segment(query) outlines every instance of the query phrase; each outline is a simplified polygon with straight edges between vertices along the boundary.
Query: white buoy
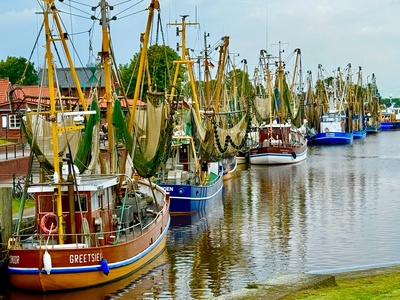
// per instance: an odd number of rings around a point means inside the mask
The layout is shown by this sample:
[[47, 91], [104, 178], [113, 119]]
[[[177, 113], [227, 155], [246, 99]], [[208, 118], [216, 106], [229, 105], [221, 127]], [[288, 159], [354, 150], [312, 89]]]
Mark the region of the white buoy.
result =
[[55, 183], [57, 184], [59, 181], [59, 176], [57, 172], [54, 172], [53, 176], [54, 182]]
[[47, 274], [49, 275], [51, 271], [52, 267], [52, 264], [51, 257], [47, 250], [46, 250], [43, 256], [43, 258], [44, 268]]

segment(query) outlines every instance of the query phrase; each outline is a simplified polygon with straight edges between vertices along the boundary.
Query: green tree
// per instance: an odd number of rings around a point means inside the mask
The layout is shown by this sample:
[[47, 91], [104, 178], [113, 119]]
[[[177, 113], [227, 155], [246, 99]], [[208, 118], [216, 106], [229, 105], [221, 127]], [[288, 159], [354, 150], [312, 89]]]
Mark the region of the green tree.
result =
[[38, 75], [33, 63], [27, 61], [27, 59], [22, 57], [17, 58], [17, 57], [8, 56], [6, 60], [0, 60], [0, 78], [9, 78], [9, 80], [12, 84], [29, 85], [38, 85]]
[[[180, 56], [171, 48], [169, 46], [161, 45], [153, 45], [148, 48], [147, 57], [152, 89], [152, 91], [160, 91], [169, 90], [172, 84], [176, 66], [172, 61], [180, 60]], [[135, 87], [138, 75], [140, 53], [136, 53], [129, 64], [121, 65], [119, 66], [122, 76], [122, 82], [127, 92], [128, 97], [133, 98]], [[184, 75], [184, 67], [181, 67], [179, 71], [177, 86], [180, 90]], [[148, 90], [148, 76], [147, 72], [143, 79], [144, 85], [144, 91]]]
[[251, 100], [255, 98], [255, 93], [254, 88], [250, 80], [249, 75], [247, 72], [243, 72], [243, 71], [239, 69], [235, 69], [235, 71], [231, 70], [228, 74], [227, 83], [226, 83], [229, 90], [233, 91], [234, 83], [235, 82], [236, 87], [238, 96], [242, 96], [246, 99]]

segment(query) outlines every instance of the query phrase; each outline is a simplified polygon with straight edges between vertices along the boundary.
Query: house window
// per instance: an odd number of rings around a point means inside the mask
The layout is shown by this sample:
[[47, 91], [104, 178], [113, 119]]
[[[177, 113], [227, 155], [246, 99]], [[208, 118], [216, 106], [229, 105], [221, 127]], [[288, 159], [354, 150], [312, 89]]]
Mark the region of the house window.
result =
[[2, 125], [2, 129], [6, 129], [8, 125], [8, 119], [7, 115], [2, 115], [1, 119]]
[[20, 127], [20, 120], [18, 116], [16, 115], [9, 115], [9, 128], [12, 129], [19, 129]]

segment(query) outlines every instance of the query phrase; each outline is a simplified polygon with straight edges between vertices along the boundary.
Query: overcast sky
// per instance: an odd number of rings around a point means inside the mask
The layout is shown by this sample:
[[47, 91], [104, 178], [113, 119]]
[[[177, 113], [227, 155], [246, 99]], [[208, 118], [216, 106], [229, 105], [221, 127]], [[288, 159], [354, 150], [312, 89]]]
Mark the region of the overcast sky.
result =
[[[257, 65], [260, 50], [265, 49], [273, 55], [278, 56], [278, 44], [280, 40], [284, 51], [281, 58], [286, 59], [297, 48], [301, 48], [303, 72], [311, 71], [315, 80], [319, 63], [330, 73], [340, 67], [344, 69], [350, 62], [355, 72], [361, 65], [365, 84], [375, 74], [379, 91], [383, 97], [400, 97], [400, 0], [230, 0], [160, 0], [163, 30], [165, 43], [175, 49], [178, 38], [175, 34], [175, 27], [166, 24], [181, 20], [180, 15], [189, 15], [187, 21], [200, 23], [200, 25], [187, 28], [188, 47], [196, 50], [193, 55], [198, 55], [203, 45], [203, 32], [209, 33], [208, 44], [215, 45], [222, 36], [230, 36], [229, 52], [234, 53], [236, 63], [240, 69], [240, 60], [247, 59], [250, 76]], [[41, 12], [40, 0], [18, 0], [16, 1], [2, 1], [0, 13], [0, 60], [5, 60], [9, 56], [29, 58], [31, 54], [36, 67], [42, 66], [44, 37], [39, 38], [39, 47], [33, 48], [43, 17], [35, 12]], [[150, 0], [108, 0], [109, 4], [114, 6], [111, 16], [117, 15], [117, 20], [111, 22], [111, 32], [117, 61], [121, 64], [126, 64], [139, 49], [139, 34], [144, 31], [148, 12], [143, 10], [149, 5]], [[64, 0], [63, 2], [55, 1], [56, 6], [62, 11], [61, 17], [73, 39], [77, 54], [73, 54], [77, 67], [92, 60], [100, 48], [100, 26], [95, 22], [90, 39], [88, 30], [94, 25], [89, 16], [93, 13], [89, 7], [98, 5], [99, 0]], [[93, 56], [90, 56], [89, 47], [90, 42], [93, 46]], [[160, 32], [158, 42], [162, 44], [162, 36]], [[216, 51], [212, 58], [218, 59]], [[72, 18], [68, 13], [73, 12]]]

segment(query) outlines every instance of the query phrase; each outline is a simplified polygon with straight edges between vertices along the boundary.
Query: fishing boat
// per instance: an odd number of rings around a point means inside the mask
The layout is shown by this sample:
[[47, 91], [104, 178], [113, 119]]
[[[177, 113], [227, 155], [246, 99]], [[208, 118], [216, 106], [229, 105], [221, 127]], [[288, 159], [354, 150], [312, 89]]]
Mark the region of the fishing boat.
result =
[[400, 130], [400, 107], [396, 107], [393, 102], [389, 105], [391, 106], [381, 109], [380, 114], [380, 118], [381, 130], [383, 131]]
[[[169, 193], [170, 201], [170, 212], [172, 216], [183, 214], [192, 214], [204, 209], [211, 200], [222, 196], [223, 186], [223, 169], [220, 157], [214, 155], [214, 143], [211, 139], [210, 153], [206, 151], [202, 148], [202, 140], [206, 136], [206, 131], [203, 126], [203, 121], [207, 121], [206, 111], [201, 115], [198, 98], [198, 94], [194, 79], [193, 68], [194, 62], [188, 56], [188, 52], [185, 44], [186, 36], [186, 26], [197, 24], [197, 23], [186, 22], [187, 15], [182, 16], [182, 22], [170, 24], [176, 26], [182, 26], [178, 30], [181, 35], [182, 41], [180, 47], [182, 51], [180, 60], [173, 62], [176, 64], [174, 80], [169, 96], [174, 101], [178, 103], [181, 110], [177, 110], [178, 116], [178, 125], [174, 131], [170, 154], [161, 169], [155, 177], [154, 182], [165, 189]], [[185, 64], [192, 91], [190, 104], [176, 94], [176, 80], [178, 77], [179, 68]], [[214, 125], [210, 130], [218, 132], [223, 137], [223, 130]]]
[[381, 131], [381, 121], [380, 113], [381, 115], [378, 98], [376, 94], [376, 78], [374, 74], [372, 74], [371, 84], [367, 83], [366, 92], [366, 105], [365, 112], [366, 124], [366, 128], [367, 134], [375, 134]]
[[351, 106], [353, 109], [352, 119], [353, 125], [353, 140], [357, 140], [366, 138], [367, 132], [366, 124], [365, 119], [364, 96], [362, 92], [362, 70], [360, 66], [357, 73], [358, 77], [357, 83], [354, 87], [351, 83], [349, 90], [349, 98], [348, 96], [349, 101], [352, 105]]
[[227, 157], [222, 159], [223, 175], [223, 180], [227, 180], [232, 178], [235, 176], [237, 167], [237, 156], [235, 155], [231, 155]]
[[324, 111], [320, 117], [319, 130], [313, 138], [314, 143], [318, 145], [350, 144], [353, 142], [353, 133], [351, 123], [344, 107], [344, 96], [347, 88], [347, 84], [341, 89], [339, 94], [338, 79], [336, 77], [332, 79], [332, 85], [327, 86], [327, 82], [324, 80], [322, 72], [322, 65], [318, 65], [318, 71], [319, 69], [317, 84], [317, 93], [322, 99], [318, 99], [319, 103], [324, 107]]
[[[115, 162], [116, 154], [125, 151], [114, 138], [114, 131], [111, 124], [108, 129], [108, 149], [99, 150], [99, 112], [94, 98], [87, 109], [79, 82], [74, 74], [75, 82], [79, 96], [79, 107], [85, 108], [79, 111], [70, 109], [70, 98], [66, 99], [57, 94], [58, 89], [50, 89], [50, 110], [27, 113], [23, 124], [30, 129], [26, 131], [32, 150], [31, 161], [38, 160], [40, 173], [39, 181], [31, 184], [26, 183], [19, 213], [19, 220], [23, 217], [24, 202], [30, 194], [36, 202], [35, 211], [36, 224], [33, 233], [22, 232], [18, 221], [14, 234], [8, 243], [8, 272], [11, 285], [19, 289], [43, 292], [79, 289], [101, 285], [121, 279], [137, 271], [152, 261], [164, 251], [170, 222], [168, 194], [160, 187], [151, 182], [131, 175], [129, 172], [121, 173], [119, 167]], [[44, 0], [43, 12], [46, 40], [46, 72], [49, 87], [57, 87], [57, 80], [54, 80], [55, 66], [53, 62], [52, 47], [53, 43], [61, 41], [73, 74], [74, 72], [67, 45], [68, 34], [63, 32], [58, 13], [53, 0]], [[101, 63], [105, 78], [105, 92], [103, 100], [109, 108], [113, 107], [111, 80], [111, 59], [107, 16], [109, 5], [103, 0], [100, 2], [103, 39], [101, 55]], [[152, 0], [148, 10], [148, 23], [152, 18], [154, 10], [159, 8], [159, 2]], [[86, 150], [79, 149], [74, 151], [73, 146], [83, 146]], [[90, 154], [88, 161], [82, 161], [87, 155], [87, 148]], [[57, 28], [59, 34], [55, 35], [50, 28]], [[144, 39], [148, 39], [149, 32], [145, 30]], [[83, 130], [85, 134], [83, 140], [80, 136]]]
[[201, 162], [198, 157], [193, 137], [189, 136], [174, 136], [172, 146], [171, 153], [164, 167], [155, 179], [156, 183], [169, 193], [170, 201], [170, 215], [191, 214], [205, 209], [209, 201], [214, 198], [221, 197], [223, 188], [223, 170], [220, 162]]
[[[271, 75], [267, 58], [266, 51], [261, 51], [261, 65], [266, 74], [266, 90], [264, 93], [264, 99], [268, 101], [269, 108], [268, 113], [269, 122], [262, 122], [258, 128], [258, 134], [257, 143], [250, 148], [249, 153], [250, 164], [263, 165], [288, 164], [301, 162], [307, 158], [307, 140], [305, 134], [301, 129], [296, 127], [291, 121], [291, 117], [295, 117], [290, 108], [291, 103], [288, 97], [289, 92], [284, 75], [284, 69], [281, 57], [282, 50], [279, 47], [279, 59], [277, 65], [275, 89], [272, 92], [271, 81]], [[300, 55], [300, 50], [296, 49], [297, 54]], [[296, 75], [296, 66], [294, 73]], [[257, 107], [262, 106], [259, 103]]]

